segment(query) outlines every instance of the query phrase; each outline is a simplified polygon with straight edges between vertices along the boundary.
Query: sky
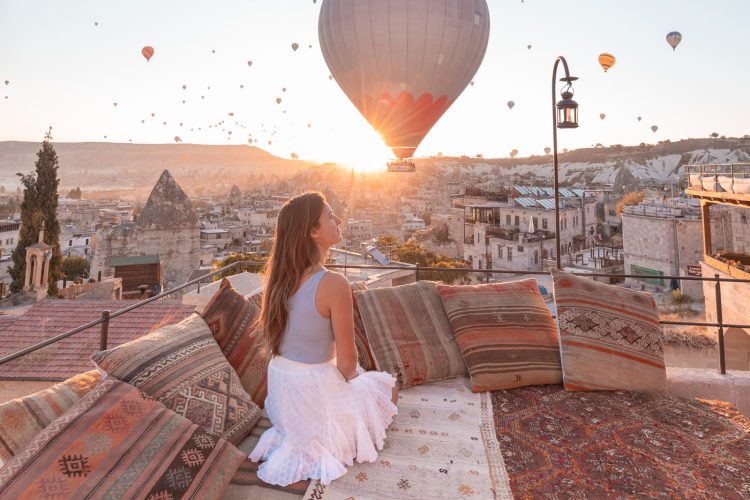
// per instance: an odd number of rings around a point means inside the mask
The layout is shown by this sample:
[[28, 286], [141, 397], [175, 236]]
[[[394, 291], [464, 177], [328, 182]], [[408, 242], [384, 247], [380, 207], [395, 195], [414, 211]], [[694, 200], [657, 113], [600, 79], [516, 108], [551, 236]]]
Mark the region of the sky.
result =
[[[252, 144], [279, 156], [321, 161], [335, 161], [362, 168], [379, 168], [393, 155], [336, 84], [323, 58], [316, 33], [321, 0], [161, 1], [0, 0], [0, 140], [40, 141], [50, 125], [56, 142], [99, 141], [103, 142], [174, 143], [176, 135], [186, 144]], [[558, 132], [559, 149], [586, 147], [599, 143], [628, 145], [706, 136], [713, 132], [733, 137], [748, 134], [750, 66], [746, 64], [750, 38], [744, 34], [750, 11], [748, 0], [488, 0], [491, 28], [487, 53], [474, 79], [426, 137], [415, 155], [478, 155], [504, 158], [515, 148], [520, 156], [540, 154], [551, 144], [551, 77], [555, 56], [564, 55], [577, 81], [574, 99], [580, 104], [580, 128]], [[614, 54], [618, 62], [605, 74], [596, 58], [604, 51]], [[666, 33], [676, 30], [684, 36], [676, 52], [665, 42]], [[149, 63], [140, 53], [145, 44], [153, 46], [156, 52]], [[516, 103], [512, 111], [505, 105], [509, 99]]]

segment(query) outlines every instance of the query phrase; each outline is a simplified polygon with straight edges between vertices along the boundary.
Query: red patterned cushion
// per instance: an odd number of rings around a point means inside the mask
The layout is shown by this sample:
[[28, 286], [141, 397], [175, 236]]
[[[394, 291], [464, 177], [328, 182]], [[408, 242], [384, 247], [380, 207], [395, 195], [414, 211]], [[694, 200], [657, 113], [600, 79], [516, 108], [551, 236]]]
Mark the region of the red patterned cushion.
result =
[[379, 370], [388, 372], [396, 376], [402, 388], [413, 386], [436, 380], [467, 375], [466, 367], [452, 334], [451, 327], [437, 292], [435, 283], [421, 281], [413, 284], [355, 292], [368, 340]]
[[92, 359], [101, 370], [140, 389], [159, 400], [169, 408], [235, 444], [239, 444], [250, 432], [260, 417], [261, 411], [244, 390], [236, 373], [222, 354], [205, 321], [197, 315], [193, 315], [179, 323], [163, 327], [140, 338], [94, 355]]
[[262, 294], [256, 294], [248, 298], [236, 291], [229, 280], [225, 278], [221, 283], [220, 288], [208, 303], [202, 314], [221, 350], [231, 366], [235, 369], [245, 390], [252, 398], [255, 403], [263, 407], [267, 392], [267, 369], [270, 359], [265, 352], [262, 331], [256, 324], [260, 313]]
[[246, 455], [231, 444], [170, 410], [138, 389], [113, 377], [107, 377], [37, 435], [0, 470], [0, 498], [151, 498], [155, 499], [182, 498], [219, 498]]
[[438, 285], [438, 290], [460, 349], [469, 370], [473, 392], [514, 388], [531, 385], [553, 384], [562, 382], [558, 337], [553, 318], [541, 295], [535, 279], [528, 279], [513, 282], [467, 286]]
[[366, 371], [376, 370], [376, 366], [366, 334], [365, 328], [363, 323], [356, 296], [355, 291], [361, 291], [368, 290], [365, 281], [351, 282], [353, 302], [353, 314], [355, 343], [357, 348], [359, 365]]
[[662, 394], [666, 388], [666, 374], [656, 303], [651, 295], [611, 285], [600, 283], [553, 269], [554, 293], [557, 309], [565, 390], [629, 390]]

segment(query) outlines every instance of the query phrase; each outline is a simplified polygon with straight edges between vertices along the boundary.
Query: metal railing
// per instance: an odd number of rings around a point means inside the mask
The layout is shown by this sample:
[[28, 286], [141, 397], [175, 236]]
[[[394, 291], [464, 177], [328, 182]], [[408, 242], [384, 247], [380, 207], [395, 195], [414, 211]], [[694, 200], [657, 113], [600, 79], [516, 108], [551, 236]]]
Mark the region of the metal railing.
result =
[[[199, 293], [201, 282], [218, 275], [240, 268], [262, 268], [265, 262], [249, 261], [237, 261], [217, 270], [112, 313], [108, 310], [103, 311], [102, 317], [6, 356], [0, 358], [1, 365], [95, 326], [100, 326], [100, 350], [107, 350], [108, 332], [110, 320], [168, 296], [187, 287], [197, 284]], [[721, 283], [739, 283], [750, 284], [750, 279], [730, 278], [722, 278], [716, 273], [714, 277], [682, 276], [658, 276], [664, 280], [693, 281], [708, 281], [715, 282], [716, 322], [704, 322], [669, 320], [659, 320], [661, 325], [694, 326], [718, 328], [720, 374], [726, 374], [724, 328], [750, 329], [750, 324], [732, 324], [723, 322], [721, 302]], [[414, 265], [405, 266], [383, 265], [351, 265], [329, 264], [325, 267], [334, 269], [410, 270], [415, 273], [415, 281], [420, 281], [420, 272], [477, 273], [485, 274], [487, 283], [490, 275], [549, 275], [548, 271], [526, 271], [489, 269], [433, 267]], [[580, 277], [630, 278], [642, 280], [651, 277], [640, 274], [577, 273], [570, 273]]]
[[738, 194], [750, 194], [750, 163], [742, 162], [738, 163], [712, 164], [691, 164], [685, 165], [685, 169], [689, 188], [707, 191], [722, 192], [726, 192]]

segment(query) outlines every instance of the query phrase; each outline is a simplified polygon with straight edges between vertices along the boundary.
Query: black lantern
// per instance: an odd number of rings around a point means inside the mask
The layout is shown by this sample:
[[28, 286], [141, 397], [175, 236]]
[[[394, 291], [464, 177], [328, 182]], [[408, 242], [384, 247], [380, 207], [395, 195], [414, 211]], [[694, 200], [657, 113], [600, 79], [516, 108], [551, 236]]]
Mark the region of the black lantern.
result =
[[556, 103], [557, 113], [557, 128], [578, 128], [578, 103], [572, 99], [573, 95], [572, 88], [569, 84], [565, 91], [564, 90], [561, 94], [562, 99]]

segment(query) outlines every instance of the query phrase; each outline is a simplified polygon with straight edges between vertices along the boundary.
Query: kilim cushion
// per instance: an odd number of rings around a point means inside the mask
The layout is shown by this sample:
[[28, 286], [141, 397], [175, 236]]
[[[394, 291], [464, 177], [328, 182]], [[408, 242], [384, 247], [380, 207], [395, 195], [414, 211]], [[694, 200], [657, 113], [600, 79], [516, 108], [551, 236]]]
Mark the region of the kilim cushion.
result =
[[657, 393], [665, 392], [666, 386], [666, 373], [656, 303], [651, 295], [578, 277], [553, 269], [554, 293], [557, 309], [565, 390], [628, 390]]
[[352, 282], [351, 285], [353, 300], [353, 315], [355, 342], [358, 354], [358, 364], [366, 371], [376, 370], [376, 366], [366, 334], [365, 328], [363, 323], [356, 296], [355, 291], [362, 291], [367, 290], [366, 282], [362, 281]]
[[97, 369], [81, 374], [25, 397], [12, 400], [0, 405], [0, 465], [8, 460], [36, 435], [40, 432], [51, 422], [60, 416], [84, 395], [100, 382], [101, 377]]
[[0, 470], [0, 498], [136, 498], [141, 499], [218, 498], [246, 456], [231, 444], [174, 412], [136, 388], [112, 377], [107, 377], [36, 436]]
[[267, 369], [270, 358], [265, 353], [262, 331], [256, 323], [260, 314], [262, 295], [256, 294], [249, 298], [236, 291], [229, 280], [224, 278], [219, 289], [206, 306], [202, 314], [222, 352], [230, 364], [236, 371], [245, 390], [252, 398], [255, 403], [263, 407], [267, 392]]
[[236, 373], [222, 353], [204, 320], [194, 314], [179, 323], [163, 327], [145, 336], [112, 349], [95, 354], [92, 359], [103, 371], [142, 390], [176, 412], [235, 444], [241, 442], [250, 432], [260, 417], [260, 409], [244, 390]]
[[527, 279], [513, 282], [464, 286], [438, 285], [438, 290], [471, 377], [472, 391], [477, 392], [519, 387], [531, 385], [553, 384], [562, 382], [558, 337], [554, 320], [541, 295], [535, 279]]
[[403, 389], [435, 380], [467, 375], [466, 367], [452, 333], [451, 327], [436, 289], [436, 283], [421, 281], [413, 284], [394, 287], [372, 289], [365, 291], [354, 291], [371, 350], [379, 370], [388, 372], [396, 376]]

